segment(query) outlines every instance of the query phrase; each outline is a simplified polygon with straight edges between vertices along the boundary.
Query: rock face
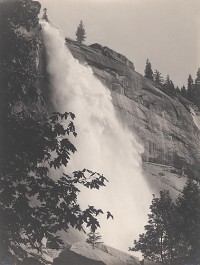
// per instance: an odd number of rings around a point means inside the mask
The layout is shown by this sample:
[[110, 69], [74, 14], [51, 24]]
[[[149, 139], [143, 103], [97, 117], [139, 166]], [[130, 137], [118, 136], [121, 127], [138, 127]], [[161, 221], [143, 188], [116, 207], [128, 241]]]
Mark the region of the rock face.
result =
[[[87, 62], [92, 68], [95, 75], [110, 89], [116, 110], [123, 123], [131, 129], [137, 134], [138, 138], [144, 146], [143, 160], [144, 164], [163, 165], [168, 166], [169, 172], [174, 171], [179, 177], [184, 176], [188, 176], [194, 178], [199, 178], [198, 174], [200, 167], [200, 129], [195, 121], [200, 115], [196, 107], [179, 95], [170, 96], [160, 89], [155, 83], [148, 80], [134, 70], [133, 64], [124, 57], [106, 47], [96, 44], [90, 46], [80, 45], [73, 41], [66, 39], [67, 45], [75, 58], [84, 63]], [[144, 170], [149, 166], [147, 165]]]
[[138, 259], [130, 255], [123, 252], [107, 246], [105, 245], [100, 245], [94, 248], [88, 244], [83, 242], [79, 242], [74, 244], [69, 248], [61, 252], [58, 258], [54, 259], [53, 265], [138, 265], [140, 264]]

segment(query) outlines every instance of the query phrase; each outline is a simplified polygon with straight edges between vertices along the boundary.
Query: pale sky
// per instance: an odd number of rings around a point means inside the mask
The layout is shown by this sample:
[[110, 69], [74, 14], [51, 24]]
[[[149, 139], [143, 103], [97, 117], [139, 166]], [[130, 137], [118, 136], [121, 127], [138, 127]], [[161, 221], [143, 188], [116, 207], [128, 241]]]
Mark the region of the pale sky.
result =
[[175, 85], [181, 86], [187, 83], [188, 74], [191, 74], [195, 80], [197, 70], [200, 66], [200, 0], [41, 0], [43, 7], [46, 7], [49, 18], [53, 24], [60, 28], [64, 36], [75, 39], [75, 34], [77, 26], [82, 19], [85, 26], [87, 38], [85, 44], [99, 43], [123, 54], [134, 63], [137, 72], [144, 74], [144, 70], [147, 58], [149, 58], [153, 70], [158, 69], [162, 74], [164, 78], [169, 74]]

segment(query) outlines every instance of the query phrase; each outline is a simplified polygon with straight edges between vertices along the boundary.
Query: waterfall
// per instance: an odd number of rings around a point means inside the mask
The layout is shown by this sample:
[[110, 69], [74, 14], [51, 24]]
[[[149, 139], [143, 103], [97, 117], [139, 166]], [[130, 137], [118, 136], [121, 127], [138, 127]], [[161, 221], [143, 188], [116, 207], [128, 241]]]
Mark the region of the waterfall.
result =
[[67, 170], [76, 170], [86, 168], [103, 174], [110, 182], [100, 190], [82, 190], [79, 199], [80, 203], [83, 208], [89, 205], [93, 205], [106, 211], [109, 210], [114, 216], [114, 220], [104, 218], [100, 218], [101, 226], [99, 231], [105, 244], [127, 251], [128, 247], [132, 246], [133, 240], [138, 238], [138, 234], [143, 232], [143, 227], [147, 221], [148, 208], [152, 198], [151, 193], [142, 175], [141, 162], [141, 155], [143, 148], [138, 142], [133, 133], [121, 123], [116, 114], [112, 102], [111, 92], [95, 77], [90, 67], [79, 63], [72, 55], [66, 46], [65, 42], [58, 29], [45, 22], [42, 22], [42, 33], [47, 56], [47, 71], [50, 78], [50, 82], [52, 101], [56, 110], [62, 113], [66, 111], [70, 111], [76, 114], [75, 125], [78, 136], [72, 140], [78, 151], [72, 156]]

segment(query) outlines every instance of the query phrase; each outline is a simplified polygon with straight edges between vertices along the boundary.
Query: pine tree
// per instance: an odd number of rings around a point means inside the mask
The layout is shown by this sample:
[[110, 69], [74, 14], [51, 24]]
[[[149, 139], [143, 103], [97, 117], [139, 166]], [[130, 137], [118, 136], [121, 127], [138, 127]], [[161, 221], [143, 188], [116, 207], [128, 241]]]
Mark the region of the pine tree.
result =
[[195, 102], [194, 102], [200, 109], [200, 67], [197, 72], [197, 76], [195, 80], [194, 91], [194, 96]]
[[42, 18], [42, 19], [47, 21], [48, 23], [49, 21], [47, 14], [47, 8], [44, 8], [43, 11], [44, 12]]
[[187, 91], [185, 87], [186, 86], [182, 86], [180, 92], [181, 95], [186, 98], [187, 96]]
[[146, 62], [145, 73], [145, 77], [148, 79], [153, 81], [153, 72], [151, 66], [151, 64], [148, 58]]
[[175, 214], [175, 207], [171, 197], [168, 191], [160, 191], [160, 198], [153, 197], [152, 203], [150, 207], [151, 212], [148, 216], [149, 218], [148, 223], [145, 227], [145, 233], [139, 235], [139, 240], [134, 240], [134, 247], [129, 250], [136, 251], [141, 251], [144, 257], [149, 259], [153, 261], [162, 262], [164, 263], [169, 262], [173, 259], [176, 253], [176, 248], [173, 247], [176, 243], [175, 237], [175, 233], [173, 229], [175, 222], [174, 218]]
[[196, 79], [195, 80], [195, 85], [200, 86], [200, 68], [199, 68], [196, 75], [197, 75]]
[[88, 238], [86, 240], [87, 243], [91, 245], [92, 245], [93, 249], [94, 249], [97, 244], [100, 244], [104, 242], [98, 241], [102, 239], [102, 237], [99, 233], [92, 230], [91, 231], [88, 235]]
[[174, 93], [175, 89], [174, 85], [172, 81], [173, 80], [171, 80], [169, 75], [168, 74], [163, 85], [164, 90], [171, 95]]
[[180, 236], [181, 236], [179, 240], [179, 245], [182, 246], [182, 252], [189, 255], [194, 264], [199, 264], [200, 260], [200, 189], [199, 185], [190, 179], [186, 184], [181, 195], [177, 198], [176, 205], [176, 212], [178, 216], [177, 221], [177, 230]]
[[174, 202], [173, 201], [168, 191], [160, 191], [160, 198], [153, 197], [152, 203], [150, 207], [151, 212], [148, 216], [148, 223], [145, 227], [145, 233], [139, 235], [139, 240], [134, 240], [134, 247], [129, 249], [133, 251], [141, 251], [144, 257], [154, 261], [170, 264], [178, 258], [180, 257], [187, 258], [190, 264], [200, 264], [200, 188], [199, 184], [191, 180], [188, 180], [182, 192]]
[[163, 84], [163, 77], [162, 77], [160, 72], [157, 70], [155, 70], [154, 76], [154, 80], [158, 85], [162, 86]]
[[194, 83], [193, 85], [193, 80], [191, 75], [190, 74], [188, 78], [187, 89], [187, 99], [191, 101], [195, 100], [194, 99], [194, 90], [193, 92], [194, 85], [193, 87]]
[[178, 94], [180, 94], [180, 89], [177, 85], [175, 89]]
[[86, 38], [86, 34], [84, 26], [82, 20], [81, 20], [77, 28], [76, 34], [76, 38], [79, 44], [83, 44], [82, 43], [85, 39]]

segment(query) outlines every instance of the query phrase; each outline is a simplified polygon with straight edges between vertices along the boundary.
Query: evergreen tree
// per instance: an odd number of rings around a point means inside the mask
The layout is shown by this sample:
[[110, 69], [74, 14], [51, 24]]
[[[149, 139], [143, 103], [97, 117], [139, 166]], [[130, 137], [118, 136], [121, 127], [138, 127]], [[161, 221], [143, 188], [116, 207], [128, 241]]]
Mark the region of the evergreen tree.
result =
[[164, 82], [163, 87], [165, 91], [171, 95], [174, 93], [175, 89], [174, 85], [172, 81], [173, 80], [171, 80], [169, 75], [168, 74]]
[[160, 198], [153, 197], [152, 203], [150, 207], [151, 212], [148, 216], [148, 223], [145, 227], [145, 233], [139, 235], [139, 240], [134, 240], [134, 247], [129, 249], [133, 251], [141, 251], [144, 257], [154, 261], [170, 264], [178, 258], [181, 257], [187, 257], [191, 264], [200, 264], [200, 189], [199, 184], [191, 180], [188, 180], [182, 192], [178, 197], [174, 203], [168, 191], [160, 191]]
[[145, 77], [148, 79], [153, 81], [153, 72], [151, 66], [151, 64], [148, 58], [146, 62], [145, 73]]
[[193, 87], [194, 89], [193, 84], [194, 86], [193, 81], [193, 80], [191, 75], [190, 74], [188, 78], [187, 89], [187, 99], [191, 101], [195, 100], [194, 99], [194, 92]]
[[195, 80], [194, 91], [194, 102], [200, 109], [200, 67], [197, 72], [197, 76]]
[[157, 70], [155, 70], [154, 76], [154, 80], [158, 85], [162, 86], [163, 84], [163, 77], [162, 77], [160, 72]]
[[78, 42], [78, 43], [82, 44], [82, 43], [85, 39], [86, 38], [86, 34], [84, 26], [82, 20], [81, 20], [77, 28], [76, 34], [76, 38]]
[[48, 23], [49, 21], [47, 14], [47, 8], [44, 8], [43, 11], [44, 12], [42, 18], [42, 19], [47, 21]]
[[182, 86], [180, 92], [181, 95], [186, 98], [187, 96], [187, 91], [185, 87], [186, 86]]
[[175, 89], [178, 94], [180, 94], [180, 88], [177, 86]]
[[166, 263], [172, 261], [176, 253], [176, 249], [173, 247], [176, 243], [175, 237], [175, 233], [173, 229], [175, 222], [174, 218], [175, 214], [175, 207], [171, 197], [168, 191], [160, 191], [160, 198], [153, 197], [152, 203], [150, 207], [151, 212], [148, 216], [149, 220], [148, 221], [148, 225], [145, 226], [145, 233], [139, 235], [139, 240], [134, 240], [134, 247], [129, 250], [136, 251], [141, 251], [144, 257], [154, 261]]
[[199, 87], [200, 89], [200, 68], [199, 68], [196, 75], [197, 75], [196, 79], [195, 80], [195, 85]]
[[191, 180], [188, 180], [185, 186], [181, 195], [177, 199], [176, 204], [177, 222], [176, 228], [180, 236], [179, 242], [179, 246], [182, 247], [182, 253], [188, 254], [191, 260], [195, 264], [199, 264], [200, 260], [200, 188], [198, 184]]
[[86, 240], [87, 243], [91, 245], [92, 245], [93, 249], [94, 249], [97, 244], [100, 244], [104, 242], [100, 241], [98, 241], [102, 239], [102, 237], [99, 233], [92, 230], [91, 231], [88, 235], [88, 238]]

